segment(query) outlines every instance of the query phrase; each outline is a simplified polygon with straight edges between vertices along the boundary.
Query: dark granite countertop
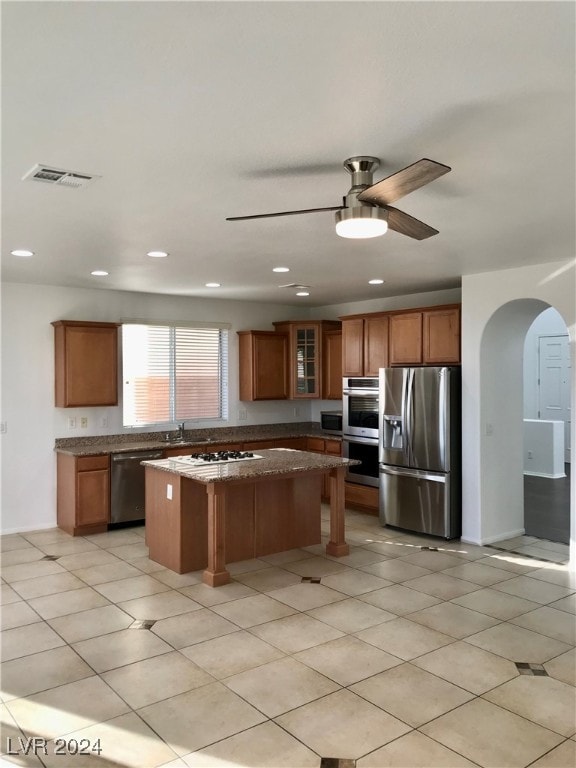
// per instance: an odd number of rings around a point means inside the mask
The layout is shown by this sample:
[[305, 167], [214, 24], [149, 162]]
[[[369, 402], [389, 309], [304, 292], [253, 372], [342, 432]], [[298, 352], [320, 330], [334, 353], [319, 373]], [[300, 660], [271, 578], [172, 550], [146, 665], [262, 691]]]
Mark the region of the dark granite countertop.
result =
[[198, 466], [191, 466], [183, 461], [179, 461], [175, 458], [141, 462], [147, 467], [185, 477], [200, 483], [208, 484], [214, 482], [229, 482], [241, 480], [260, 479], [264, 477], [297, 473], [306, 473], [316, 470], [325, 470], [360, 463], [359, 461], [344, 459], [339, 457], [285, 448], [259, 450], [256, 457], [250, 460]]
[[341, 440], [338, 436], [325, 434], [321, 431], [319, 422], [299, 422], [297, 423], [288, 423], [190, 430], [185, 430], [183, 441], [165, 440], [166, 432], [135, 433], [126, 433], [114, 435], [105, 435], [77, 438], [56, 438], [54, 451], [75, 456], [98, 455], [179, 448], [205, 448], [209, 451], [212, 444], [306, 437], [317, 437], [334, 440]]

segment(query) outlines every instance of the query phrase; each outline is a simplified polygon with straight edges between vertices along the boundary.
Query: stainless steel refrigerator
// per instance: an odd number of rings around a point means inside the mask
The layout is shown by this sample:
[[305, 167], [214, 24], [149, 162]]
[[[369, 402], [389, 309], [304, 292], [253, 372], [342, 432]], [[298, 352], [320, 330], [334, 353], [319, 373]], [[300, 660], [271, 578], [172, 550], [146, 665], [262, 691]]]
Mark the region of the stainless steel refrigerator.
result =
[[411, 368], [382, 368], [379, 373], [379, 428], [380, 520], [382, 524], [451, 539], [461, 534], [461, 442], [460, 369], [453, 367], [415, 367]]

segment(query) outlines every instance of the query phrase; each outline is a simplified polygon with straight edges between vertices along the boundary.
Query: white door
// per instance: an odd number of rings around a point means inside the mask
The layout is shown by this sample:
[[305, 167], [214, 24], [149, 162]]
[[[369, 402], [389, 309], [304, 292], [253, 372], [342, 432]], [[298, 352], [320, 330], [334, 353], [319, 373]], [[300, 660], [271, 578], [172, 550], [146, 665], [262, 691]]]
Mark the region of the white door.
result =
[[571, 367], [569, 341], [569, 335], [563, 335], [539, 336], [538, 419], [565, 421], [565, 461], [570, 463], [570, 443], [571, 413], [570, 390]]

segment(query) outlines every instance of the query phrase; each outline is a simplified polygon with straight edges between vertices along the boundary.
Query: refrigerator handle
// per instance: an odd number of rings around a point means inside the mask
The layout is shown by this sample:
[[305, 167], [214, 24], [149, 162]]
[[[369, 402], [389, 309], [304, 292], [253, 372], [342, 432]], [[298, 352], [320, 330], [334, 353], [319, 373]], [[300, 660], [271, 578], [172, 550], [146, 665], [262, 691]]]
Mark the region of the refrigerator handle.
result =
[[404, 368], [402, 379], [401, 417], [401, 421], [403, 432], [403, 438], [402, 449], [405, 455], [408, 455], [408, 449], [409, 431], [407, 421], [407, 413], [406, 409], [407, 403], [408, 377], [409, 370]]
[[395, 468], [385, 465], [380, 465], [380, 474], [411, 478], [430, 481], [445, 484], [447, 483], [448, 473], [433, 473], [420, 470], [411, 471], [403, 468]]
[[412, 433], [413, 429], [413, 392], [414, 380], [415, 372], [411, 367], [408, 372], [406, 391], [405, 409], [406, 427], [406, 446], [408, 461], [410, 465], [414, 465], [413, 452], [413, 437]]

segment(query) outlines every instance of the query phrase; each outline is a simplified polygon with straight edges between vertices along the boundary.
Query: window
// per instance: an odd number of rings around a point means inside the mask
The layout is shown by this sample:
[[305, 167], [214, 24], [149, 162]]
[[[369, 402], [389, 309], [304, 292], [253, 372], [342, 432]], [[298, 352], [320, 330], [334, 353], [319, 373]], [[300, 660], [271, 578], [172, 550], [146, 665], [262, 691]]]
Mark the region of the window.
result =
[[130, 323], [122, 325], [123, 389], [123, 425], [133, 427], [191, 420], [227, 419], [228, 414], [228, 327], [212, 325], [177, 326], [160, 324], [153, 325]]

